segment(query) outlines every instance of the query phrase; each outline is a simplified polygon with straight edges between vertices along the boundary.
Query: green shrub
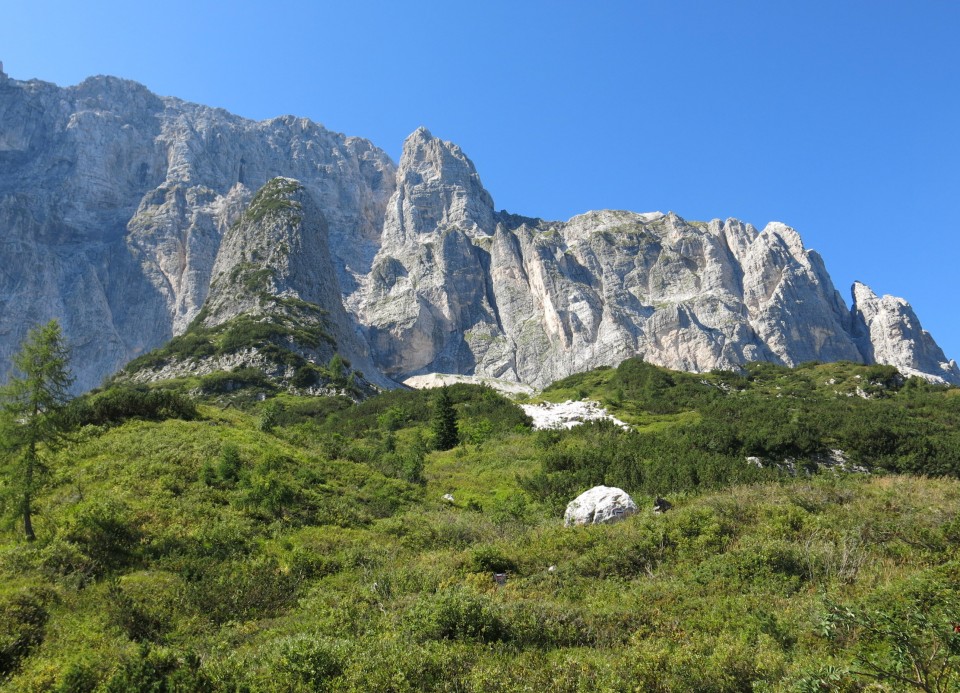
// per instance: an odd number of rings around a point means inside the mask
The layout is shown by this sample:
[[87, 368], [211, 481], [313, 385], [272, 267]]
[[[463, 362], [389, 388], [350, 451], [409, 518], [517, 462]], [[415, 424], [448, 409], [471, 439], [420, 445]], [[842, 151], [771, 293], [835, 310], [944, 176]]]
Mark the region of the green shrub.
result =
[[89, 560], [93, 570], [98, 574], [130, 565], [136, 560], [142, 532], [125, 503], [114, 499], [92, 499], [80, 503], [74, 508], [62, 533], [62, 539], [77, 546]]
[[284, 687], [289, 690], [322, 691], [336, 689], [331, 682], [343, 672], [343, 657], [335, 643], [312, 636], [299, 635], [286, 638], [278, 645], [276, 654], [270, 657], [269, 669], [273, 684], [284, 681]]
[[105, 607], [110, 621], [117, 626], [131, 639], [137, 641], [157, 640], [173, 629], [174, 625], [183, 612], [182, 606], [185, 595], [185, 587], [182, 580], [176, 574], [164, 571], [141, 571], [118, 578], [110, 584]]
[[463, 589], [445, 589], [421, 600], [410, 613], [411, 632], [416, 638], [431, 640], [471, 640], [488, 643], [509, 639], [508, 629], [501, 616], [500, 610], [489, 597]]
[[14, 671], [22, 659], [28, 655], [30, 651], [42, 642], [49, 616], [48, 605], [56, 598], [52, 590], [41, 588], [26, 588], [6, 593], [0, 596], [0, 679]]
[[222, 448], [215, 470], [217, 478], [222, 481], [228, 483], [236, 482], [239, 478], [242, 464], [239, 449], [235, 444], [227, 443]]
[[118, 424], [133, 418], [155, 421], [160, 421], [172, 418], [191, 420], [198, 418], [198, 411], [194, 402], [188, 397], [175, 391], [163, 389], [150, 389], [144, 386], [114, 385], [106, 390], [75, 399], [69, 406], [66, 415], [73, 426]]
[[184, 592], [185, 602], [195, 612], [214, 624], [274, 617], [297, 602], [302, 586], [302, 576], [289, 571], [273, 557], [261, 556], [254, 558], [215, 561], [198, 557], [183, 565], [185, 583]]
[[215, 371], [201, 378], [201, 391], [207, 394], [228, 393], [247, 387], [256, 387], [271, 390], [275, 389], [269, 378], [259, 369], [244, 367], [228, 371]]
[[298, 497], [298, 486], [290, 475], [289, 471], [293, 463], [289, 458], [270, 454], [260, 461], [242, 478], [242, 487], [245, 491], [243, 501], [245, 506], [274, 518], [279, 517], [291, 509]]
[[471, 552], [468, 565], [468, 569], [474, 572], [490, 572], [494, 573], [517, 572], [517, 565], [515, 561], [503, 552], [501, 548], [489, 545], [484, 545], [476, 548]]
[[191, 652], [180, 652], [166, 648], [152, 648], [144, 642], [135, 655], [124, 658], [120, 668], [106, 683], [102, 689], [107, 693], [128, 693], [132, 691], [193, 691], [199, 693], [214, 690], [209, 679], [201, 670], [200, 657]]

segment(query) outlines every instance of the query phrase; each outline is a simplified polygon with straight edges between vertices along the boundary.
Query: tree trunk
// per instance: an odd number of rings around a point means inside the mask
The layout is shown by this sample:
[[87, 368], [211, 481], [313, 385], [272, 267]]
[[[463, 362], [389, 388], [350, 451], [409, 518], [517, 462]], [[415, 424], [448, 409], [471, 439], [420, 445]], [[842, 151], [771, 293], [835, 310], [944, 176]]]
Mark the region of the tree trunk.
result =
[[28, 446], [28, 452], [25, 461], [25, 480], [22, 503], [22, 508], [25, 534], [28, 542], [32, 542], [36, 539], [32, 524], [31, 509], [33, 486], [33, 480], [36, 458], [36, 447], [35, 443], [32, 439]]
[[29, 493], [25, 491], [23, 501], [23, 514], [24, 528], [27, 541], [30, 542], [35, 541], [36, 537], [33, 529], [31, 515], [31, 501]]

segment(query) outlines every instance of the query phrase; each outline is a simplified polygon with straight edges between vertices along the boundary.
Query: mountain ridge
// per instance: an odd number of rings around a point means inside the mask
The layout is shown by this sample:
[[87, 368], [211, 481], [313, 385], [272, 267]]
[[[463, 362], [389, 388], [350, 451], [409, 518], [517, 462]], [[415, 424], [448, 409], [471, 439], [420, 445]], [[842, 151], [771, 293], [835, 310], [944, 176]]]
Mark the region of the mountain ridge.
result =
[[215, 267], [231, 271], [223, 242], [258, 190], [280, 176], [298, 181], [313, 201], [339, 298], [326, 290], [322, 308], [335, 314], [350, 357], [397, 380], [438, 371], [501, 378], [541, 386], [568, 374], [638, 355], [662, 366], [695, 371], [737, 367], [755, 359], [793, 366], [807, 360], [881, 362], [933, 380], [960, 384], [960, 372], [922, 328], [908, 303], [855, 288], [850, 308], [833, 286], [820, 255], [804, 247], [796, 231], [775, 221], [760, 231], [735, 219], [689, 222], [675, 214], [593, 211], [557, 223], [497, 211], [472, 162], [457, 145], [441, 140], [422, 127], [407, 137], [399, 165], [369, 141], [332, 132], [306, 119], [287, 116], [256, 122], [216, 109], [151, 94], [142, 84], [100, 76], [69, 88], [5, 78], [0, 81], [0, 189], [0, 227], [6, 231], [2, 255], [9, 270], [0, 280], [0, 367], [5, 366], [31, 323], [58, 316], [80, 364], [77, 389], [90, 389], [129, 360], [185, 332], [209, 298]]

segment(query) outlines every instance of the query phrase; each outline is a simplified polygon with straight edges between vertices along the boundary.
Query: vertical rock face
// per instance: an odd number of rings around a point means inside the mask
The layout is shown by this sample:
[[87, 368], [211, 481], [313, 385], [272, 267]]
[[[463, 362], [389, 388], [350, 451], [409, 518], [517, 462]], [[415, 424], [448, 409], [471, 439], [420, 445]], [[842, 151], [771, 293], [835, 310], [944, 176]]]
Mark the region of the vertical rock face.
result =
[[318, 204], [299, 181], [278, 177], [270, 181], [257, 192], [247, 208], [225, 235], [212, 270], [210, 290], [198, 319], [203, 327], [216, 327], [241, 316], [289, 327], [292, 333], [285, 341], [285, 347], [314, 363], [325, 364], [334, 353], [338, 353], [366, 375], [368, 380], [381, 386], [390, 386], [369, 359], [365, 343], [358, 334], [355, 323], [343, 306], [341, 289], [329, 245], [329, 227]]
[[388, 375], [409, 375], [428, 372], [474, 373], [480, 365], [497, 370], [492, 364], [510, 358], [509, 349], [503, 342], [492, 297], [489, 246], [494, 228], [493, 204], [473, 165], [456, 145], [435, 138], [421, 127], [406, 140], [397, 176], [397, 186], [387, 206], [380, 248], [366, 286], [360, 312], [376, 360]]
[[[759, 359], [792, 366], [805, 361], [871, 361], [875, 358], [959, 383], [956, 373], [929, 356], [913, 365], [890, 349], [876, 352], [835, 288], [818, 253], [805, 249], [796, 231], [775, 221], [760, 232], [738, 221], [689, 222], [672, 213], [591, 212], [562, 223], [497, 214], [471, 163], [454, 144], [440, 141], [421, 128], [407, 139], [397, 175], [397, 188], [388, 205], [381, 248], [374, 263], [359, 312], [378, 363], [398, 379], [430, 372], [466, 373], [510, 379], [541, 386], [568, 374], [638, 355], [658, 365], [692, 372], [734, 367]], [[903, 339], [910, 348], [929, 351], [917, 331]]]
[[948, 383], [960, 383], [960, 371], [955, 361], [947, 359], [940, 348], [922, 327], [912, 308], [904, 299], [886, 295], [881, 298], [865, 285], [857, 281], [852, 288], [853, 300], [854, 335], [858, 340], [868, 361], [892, 365], [905, 375], [915, 375]]
[[394, 188], [394, 166], [386, 155], [367, 141], [332, 133], [307, 120], [287, 117], [256, 123], [220, 111], [153, 95], [140, 84], [99, 76], [67, 89], [36, 81], [0, 80], [0, 363], [3, 373], [31, 324], [59, 317], [72, 350], [77, 390], [88, 389], [129, 360], [183, 331], [203, 305], [222, 235], [238, 217], [254, 191], [278, 174], [298, 178], [316, 201], [328, 225], [336, 274], [349, 302], [377, 251], [385, 205]]
[[[389, 386], [378, 370], [398, 379], [429, 372], [487, 375], [542, 386], [559, 377], [636, 355], [671, 368], [700, 371], [764, 360], [790, 365], [809, 360], [879, 361], [931, 379], [960, 383], [960, 372], [923, 330], [907, 303], [855, 286], [852, 312], [836, 292], [820, 258], [788, 227], [774, 222], [761, 231], [733, 219], [693, 223], [674, 214], [595, 211], [558, 223], [497, 212], [474, 166], [460, 148], [419, 129], [406, 140], [399, 167], [369, 142], [330, 132], [308, 120], [287, 116], [257, 123], [217, 110], [154, 95], [138, 84], [100, 76], [65, 90], [40, 81], [22, 82], [0, 75], [0, 370], [4, 371], [30, 326], [57, 316], [72, 347], [78, 390], [90, 388], [130, 359], [185, 331], [203, 307], [206, 325], [300, 301], [318, 308], [339, 348], [372, 379]], [[269, 197], [280, 216], [256, 212]]]

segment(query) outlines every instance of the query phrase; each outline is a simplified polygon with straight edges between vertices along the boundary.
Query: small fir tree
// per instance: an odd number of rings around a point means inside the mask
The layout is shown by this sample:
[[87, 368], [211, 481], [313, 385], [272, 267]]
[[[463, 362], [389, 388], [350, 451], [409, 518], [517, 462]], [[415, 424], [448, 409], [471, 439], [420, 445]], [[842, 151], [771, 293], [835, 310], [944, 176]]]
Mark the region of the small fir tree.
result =
[[14, 492], [14, 503], [22, 517], [26, 539], [31, 542], [36, 539], [32, 523], [32, 502], [41, 487], [46, 468], [42, 458], [42, 450], [55, 447], [65, 434], [66, 426], [62, 411], [69, 398], [68, 390], [73, 381], [68, 369], [69, 353], [58, 322], [53, 320], [45, 325], [32, 329], [13, 360], [14, 372], [0, 392], [2, 407], [2, 430], [0, 438], [10, 480], [9, 487]]
[[438, 450], [449, 450], [456, 446], [458, 442], [457, 415], [447, 386], [443, 386], [440, 390], [434, 406], [433, 423], [434, 447]]

